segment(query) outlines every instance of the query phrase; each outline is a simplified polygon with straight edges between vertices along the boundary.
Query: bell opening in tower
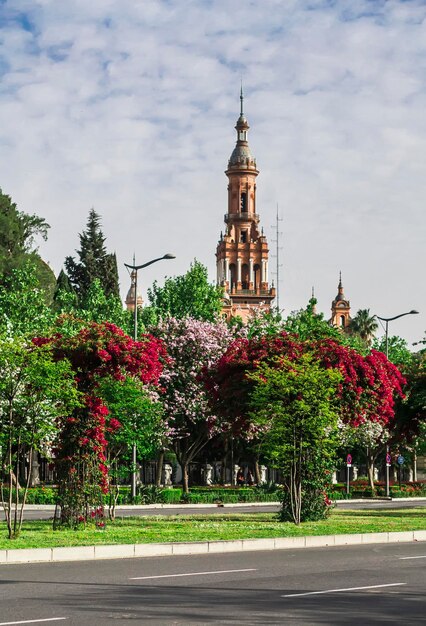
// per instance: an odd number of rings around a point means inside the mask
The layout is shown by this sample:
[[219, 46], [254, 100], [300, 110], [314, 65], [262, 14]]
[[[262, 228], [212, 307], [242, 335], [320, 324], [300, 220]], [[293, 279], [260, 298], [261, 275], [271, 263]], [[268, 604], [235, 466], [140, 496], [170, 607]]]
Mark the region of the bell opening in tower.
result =
[[247, 193], [242, 191], [241, 196], [240, 209], [242, 213], [246, 213], [247, 211]]

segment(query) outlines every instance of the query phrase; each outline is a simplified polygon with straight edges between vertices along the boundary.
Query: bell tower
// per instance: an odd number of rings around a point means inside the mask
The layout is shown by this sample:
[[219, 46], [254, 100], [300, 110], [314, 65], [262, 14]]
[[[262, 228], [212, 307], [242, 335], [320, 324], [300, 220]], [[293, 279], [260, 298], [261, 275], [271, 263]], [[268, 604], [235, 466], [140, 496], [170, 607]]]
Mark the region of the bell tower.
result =
[[338, 293], [333, 301], [331, 306], [332, 316], [330, 320], [330, 324], [343, 330], [347, 330], [349, 326], [351, 320], [350, 315], [350, 301], [346, 299], [343, 290], [341, 272], [340, 272], [339, 276]]
[[271, 302], [275, 297], [275, 288], [269, 287], [268, 276], [268, 259], [269, 251], [267, 241], [263, 231], [259, 232], [259, 218], [256, 205], [256, 180], [259, 173], [257, 169], [255, 159], [252, 155], [248, 143], [249, 124], [244, 114], [244, 96], [241, 88], [240, 99], [240, 115], [236, 123], [237, 141], [228, 163], [226, 174], [228, 178], [228, 209], [225, 215], [225, 234], [221, 233], [216, 252], [217, 264], [217, 283], [225, 288], [225, 300], [223, 311], [228, 317], [241, 316], [245, 322], [254, 308], [269, 311]]

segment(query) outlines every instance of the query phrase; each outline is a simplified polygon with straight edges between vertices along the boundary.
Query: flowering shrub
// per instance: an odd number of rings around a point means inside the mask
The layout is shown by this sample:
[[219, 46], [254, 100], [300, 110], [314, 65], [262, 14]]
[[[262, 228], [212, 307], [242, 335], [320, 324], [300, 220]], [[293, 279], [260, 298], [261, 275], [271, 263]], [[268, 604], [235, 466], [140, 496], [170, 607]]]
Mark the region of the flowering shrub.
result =
[[252, 426], [248, 419], [248, 401], [252, 387], [248, 373], [258, 368], [261, 363], [266, 363], [271, 366], [280, 367], [280, 360], [284, 358], [293, 361], [298, 361], [304, 353], [312, 354], [324, 367], [337, 369], [343, 375], [338, 390], [340, 401], [340, 418], [344, 423], [356, 426], [366, 422], [377, 422], [383, 425], [389, 424], [394, 418], [395, 397], [403, 397], [403, 387], [406, 381], [396, 366], [387, 360], [384, 354], [373, 350], [369, 355], [363, 356], [351, 348], [342, 345], [333, 339], [321, 339], [314, 341], [302, 341], [295, 335], [282, 332], [277, 335], [248, 339], [242, 338], [235, 340], [212, 368], [204, 374], [206, 384], [211, 394], [216, 410], [228, 418], [235, 432], [250, 435]]
[[232, 334], [224, 321], [215, 323], [197, 320], [189, 317], [182, 319], [169, 318], [161, 323], [155, 331], [166, 346], [171, 362], [165, 366], [160, 382], [164, 390], [163, 398], [166, 421], [166, 431], [167, 437], [175, 452], [183, 471], [184, 491], [188, 492], [188, 465], [207, 443], [209, 439], [221, 431], [222, 425], [216, 413], [212, 410], [204, 383], [200, 379], [200, 375], [204, 368], [209, 368], [224, 353], [232, 338]]
[[137, 378], [145, 384], [157, 385], [166, 355], [162, 342], [151, 336], [144, 336], [141, 341], [135, 341], [114, 325], [107, 322], [98, 324], [93, 322], [69, 338], [58, 333], [50, 338], [34, 338], [34, 344], [41, 345], [50, 341], [56, 359], [66, 359], [71, 363], [78, 389], [83, 393], [83, 403], [72, 414], [58, 419], [59, 433], [54, 451], [59, 483], [58, 502], [61, 507], [61, 523], [76, 527], [82, 516], [85, 522], [91, 519], [91, 510], [102, 508], [102, 494], [107, 493], [109, 481], [107, 457], [107, 434], [120, 429], [121, 425], [117, 418], [110, 419], [108, 408], [99, 393], [100, 381], [109, 378], [120, 381], [129, 376]]

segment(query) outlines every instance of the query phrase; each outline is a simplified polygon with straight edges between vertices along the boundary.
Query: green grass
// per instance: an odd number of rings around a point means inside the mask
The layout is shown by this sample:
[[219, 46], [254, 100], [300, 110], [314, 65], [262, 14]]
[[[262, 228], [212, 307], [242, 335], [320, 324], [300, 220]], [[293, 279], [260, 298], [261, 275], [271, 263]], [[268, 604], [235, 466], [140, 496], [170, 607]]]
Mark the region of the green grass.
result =
[[98, 544], [173, 542], [239, 539], [356, 533], [419, 530], [426, 529], [426, 516], [425, 509], [417, 509], [361, 511], [335, 510], [327, 521], [315, 522], [305, 522], [298, 527], [290, 523], [282, 523], [277, 520], [276, 514], [265, 513], [224, 515], [201, 515], [187, 516], [122, 518], [108, 524], [104, 530], [89, 528], [76, 531], [68, 530], [53, 531], [49, 521], [25, 521], [21, 536], [12, 542], [8, 539], [4, 522], [0, 522], [0, 549], [53, 547], [64, 546], [80, 546]]

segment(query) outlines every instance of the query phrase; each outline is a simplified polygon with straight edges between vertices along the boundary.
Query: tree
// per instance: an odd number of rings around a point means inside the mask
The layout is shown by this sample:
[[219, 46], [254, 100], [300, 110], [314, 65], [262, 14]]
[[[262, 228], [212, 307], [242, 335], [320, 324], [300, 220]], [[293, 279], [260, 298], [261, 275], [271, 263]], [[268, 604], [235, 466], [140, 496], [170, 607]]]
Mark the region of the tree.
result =
[[[10, 539], [18, 538], [21, 530], [24, 510], [30, 479], [34, 452], [41, 451], [42, 446], [52, 441], [57, 428], [57, 421], [64, 412], [68, 412], [78, 405], [78, 396], [69, 362], [65, 360], [55, 363], [50, 347], [28, 344], [23, 338], [7, 339], [1, 338], [0, 343], [0, 449], [2, 453], [1, 464], [2, 471], [8, 476], [8, 493], [6, 494], [1, 480], [1, 500], [5, 513]], [[29, 460], [25, 485], [22, 499], [20, 502], [19, 475], [19, 466], [23, 461], [26, 454]], [[12, 493], [15, 484], [15, 494]]]
[[[124, 459], [130, 461], [130, 451], [135, 444], [137, 455], [136, 460], [151, 456], [156, 453], [165, 436], [165, 429], [162, 406], [158, 392], [154, 386], [145, 385], [136, 377], [129, 376], [121, 380], [109, 377], [100, 380], [98, 389], [109, 412], [110, 424], [113, 419], [120, 424], [120, 428], [112, 428], [107, 431], [108, 452], [107, 456], [111, 474], [109, 512], [110, 520], [115, 518], [115, 506], [119, 491], [118, 478], [128, 472], [124, 466], [121, 472], [118, 463]], [[136, 468], [131, 468], [133, 472]]]
[[79, 261], [69, 256], [65, 259], [65, 267], [72, 287], [77, 294], [80, 302], [84, 301], [90, 287], [95, 279], [99, 279], [102, 288], [106, 296], [114, 296], [119, 299], [119, 292], [117, 262], [115, 254], [108, 254], [105, 247], [105, 239], [100, 227], [100, 216], [96, 213], [94, 209], [90, 210], [88, 219], [86, 229], [83, 233], [79, 235], [80, 241], [80, 250], [77, 250]]
[[241, 433], [248, 439], [256, 436], [255, 425], [250, 418], [249, 400], [252, 389], [252, 382], [248, 373], [256, 370], [262, 363], [272, 367], [277, 363], [279, 358], [286, 358], [297, 363], [303, 354], [310, 354], [325, 369], [336, 369], [341, 373], [343, 378], [337, 389], [339, 404], [339, 417], [342, 423], [356, 428], [362, 424], [373, 422], [389, 429], [393, 427], [395, 419], [395, 403], [397, 396], [402, 397], [405, 380], [398, 368], [388, 361], [383, 353], [374, 351], [364, 356], [353, 349], [328, 338], [311, 341], [301, 341], [297, 336], [282, 332], [275, 336], [264, 336], [250, 340], [241, 338], [234, 341], [223, 355], [205, 375], [205, 382], [210, 391], [214, 409], [222, 419], [226, 419], [236, 435]]
[[320, 519], [325, 516], [328, 508], [325, 494], [326, 478], [324, 469], [333, 457], [338, 413], [336, 405], [336, 394], [341, 375], [337, 370], [325, 369], [309, 355], [305, 354], [297, 362], [286, 359], [279, 359], [273, 368], [263, 363], [248, 377], [255, 384], [250, 396], [251, 416], [254, 422], [263, 430], [262, 447], [271, 460], [283, 473], [285, 489], [281, 516], [283, 520], [292, 519], [297, 525], [302, 521]]
[[36, 266], [29, 262], [21, 268], [11, 270], [10, 276], [6, 277], [0, 287], [0, 333], [6, 334], [10, 336], [26, 336], [30, 338], [36, 334], [48, 332], [53, 323], [54, 317], [52, 310], [46, 303], [45, 294], [38, 280]]
[[185, 275], [167, 279], [161, 288], [156, 281], [148, 291], [149, 306], [142, 310], [142, 318], [145, 323], [150, 324], [161, 318], [172, 317], [179, 319], [189, 316], [195, 319], [213, 322], [218, 316], [222, 307], [222, 297], [223, 291], [221, 287], [209, 284], [207, 270], [201, 263], [195, 260]]
[[[390, 336], [388, 339], [388, 359], [404, 372], [406, 368], [409, 368], [413, 360], [414, 355], [408, 348], [406, 340], [398, 336]], [[386, 339], [383, 335], [380, 339], [374, 338], [372, 342], [373, 349], [381, 352], [386, 353]]]
[[188, 472], [189, 464], [205, 446], [212, 437], [221, 431], [221, 424], [216, 414], [211, 410], [208, 394], [203, 382], [199, 377], [204, 368], [210, 367], [225, 351], [231, 339], [231, 334], [225, 322], [215, 323], [188, 318], [181, 319], [169, 318], [159, 324], [157, 333], [164, 343], [171, 361], [165, 368], [161, 380], [164, 391], [163, 401], [169, 441], [182, 468], [184, 494], [189, 492], [189, 479]]
[[36, 273], [40, 286], [45, 293], [46, 302], [50, 303], [53, 292], [55, 280], [52, 270], [39, 256], [35, 242], [36, 237], [46, 240], [49, 226], [44, 219], [36, 215], [30, 215], [18, 210], [16, 205], [8, 195], [2, 193], [0, 188], [0, 284], [10, 277], [13, 270], [21, 269], [30, 262], [36, 269]]
[[362, 309], [357, 312], [355, 316], [350, 322], [349, 328], [350, 332], [358, 335], [365, 342], [367, 346], [370, 346], [374, 335], [378, 327], [378, 323], [375, 315], [371, 316], [369, 309]]
[[91, 514], [103, 509], [103, 495], [109, 491], [109, 470], [107, 460], [108, 435], [121, 428], [120, 422], [112, 417], [102, 394], [102, 380], [125, 381], [127, 377], [137, 378], [145, 385], [157, 385], [166, 355], [161, 341], [150, 336], [141, 337], [141, 341], [135, 342], [120, 329], [107, 321], [99, 325], [93, 321], [70, 337], [57, 333], [52, 336], [33, 339], [37, 345], [51, 345], [55, 360], [67, 359], [71, 363], [78, 389], [82, 395], [82, 404], [74, 411], [59, 417], [59, 433], [55, 446], [55, 459], [59, 484], [58, 503], [61, 508], [61, 524], [75, 527], [81, 522], [87, 522]]

